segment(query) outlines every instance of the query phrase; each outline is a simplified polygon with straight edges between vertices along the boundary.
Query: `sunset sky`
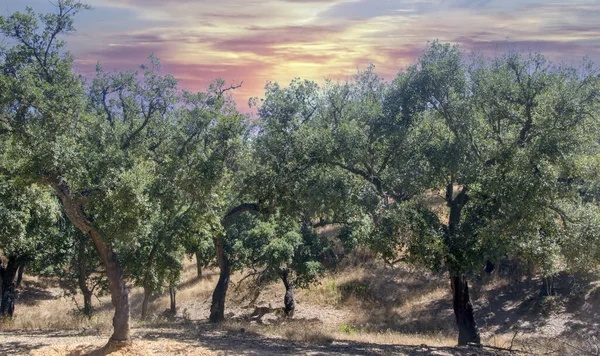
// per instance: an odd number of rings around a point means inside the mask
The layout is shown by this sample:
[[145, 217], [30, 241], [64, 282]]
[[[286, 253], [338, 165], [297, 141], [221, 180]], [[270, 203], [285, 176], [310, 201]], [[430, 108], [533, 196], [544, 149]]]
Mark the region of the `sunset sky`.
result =
[[[182, 88], [202, 91], [213, 78], [220, 77], [231, 82], [244, 83], [235, 96], [241, 110], [246, 109], [248, 97], [262, 95], [267, 80], [286, 83], [296, 76], [321, 82], [325, 77], [343, 78], [372, 62], [383, 76], [389, 79], [417, 57], [428, 41], [433, 39], [458, 43], [467, 51], [476, 50], [491, 55], [513, 48], [541, 51], [555, 60], [577, 65], [585, 54], [600, 63], [600, 0], [551, 1], [533, 0], [266, 0], [87, 0], [95, 9], [81, 14], [76, 19], [77, 34], [68, 38], [68, 48], [76, 56], [76, 71], [91, 77], [96, 62], [100, 61], [106, 69], [129, 69], [143, 63], [151, 52], [161, 59], [164, 70], [179, 78]], [[32, 6], [38, 12], [52, 11], [52, 6], [48, 0], [0, 0], [0, 12], [4, 15]]]

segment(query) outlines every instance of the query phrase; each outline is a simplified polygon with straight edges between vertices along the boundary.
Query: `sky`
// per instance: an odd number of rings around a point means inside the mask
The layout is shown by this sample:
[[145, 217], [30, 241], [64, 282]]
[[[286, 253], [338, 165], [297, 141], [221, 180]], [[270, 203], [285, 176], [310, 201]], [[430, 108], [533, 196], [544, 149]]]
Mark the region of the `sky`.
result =
[[[196, 91], [203, 90], [218, 76], [232, 83], [243, 83], [234, 95], [240, 109], [247, 109], [248, 97], [263, 96], [266, 81], [274, 81], [285, 84], [296, 77], [323, 82], [325, 78], [344, 79], [372, 62], [383, 77], [390, 80], [409, 64], [414, 62], [429, 41], [437, 39], [443, 42], [458, 43], [467, 52], [476, 51], [493, 56], [512, 49], [543, 52], [554, 61], [577, 66], [585, 55], [600, 64], [600, 0], [360, 0], [86, 0], [94, 9], [80, 14], [76, 17], [77, 34], [67, 37], [68, 49], [76, 58], [76, 71], [90, 78], [98, 61], [107, 70], [136, 69], [152, 53], [161, 59], [163, 70], [179, 79], [181, 88]], [[5, 15], [31, 6], [37, 13], [54, 10], [49, 0], [0, 0], [0, 14]]]

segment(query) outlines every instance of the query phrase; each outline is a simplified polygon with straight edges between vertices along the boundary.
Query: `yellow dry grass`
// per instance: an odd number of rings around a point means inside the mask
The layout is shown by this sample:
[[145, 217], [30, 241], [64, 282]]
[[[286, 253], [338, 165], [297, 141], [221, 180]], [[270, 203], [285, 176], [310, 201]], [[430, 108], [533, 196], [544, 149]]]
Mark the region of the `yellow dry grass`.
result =
[[403, 345], [411, 345], [416, 346], [424, 344], [430, 346], [442, 347], [443, 346], [455, 346], [456, 342], [455, 338], [440, 334], [406, 334], [389, 331], [376, 333], [364, 332], [347, 333], [339, 332], [333, 333], [333, 337], [337, 340], [341, 340], [372, 343], [378, 344]]
[[136, 341], [129, 345], [124, 347], [118, 348], [108, 346], [100, 347], [96, 345], [80, 345], [56, 346], [44, 347], [30, 352], [29, 355], [34, 356], [134, 356], [174, 355], [185, 356], [190, 356], [194, 355], [203, 356], [211, 356], [216, 354], [206, 349], [197, 347], [190, 348], [188, 344], [172, 341]]
[[[74, 330], [85, 329], [94, 330], [99, 333], [109, 331], [111, 327], [113, 312], [111, 309], [98, 311], [90, 319], [76, 312], [73, 299], [65, 297], [60, 297], [52, 300], [43, 300], [33, 305], [17, 305], [15, 309], [15, 317], [11, 320], [0, 323], [0, 331], [15, 330]], [[110, 303], [109, 299], [101, 298], [102, 304]]]
[[[276, 320], [268, 326], [249, 321], [227, 322], [224, 330], [246, 332], [314, 344], [326, 344], [336, 341], [403, 345], [454, 346], [457, 342], [450, 308], [443, 309], [444, 314], [432, 317], [431, 306], [450, 302], [450, 291], [446, 278], [428, 274], [424, 271], [401, 266], [395, 269], [385, 268], [375, 263], [365, 251], [358, 251], [356, 255], [347, 256], [342, 269], [325, 277], [318, 283], [305, 290], [296, 290], [298, 310], [311, 313], [296, 315], [293, 321], [286, 320], [281, 313], [272, 314]], [[113, 310], [108, 296], [93, 300], [97, 311], [90, 320], [74, 312], [75, 302], [69, 297], [60, 297], [60, 290], [54, 280], [27, 276], [23, 285], [48, 286], [46, 296], [40, 300], [32, 300], [17, 305], [14, 321], [0, 323], [0, 330], [89, 330], [92, 335], [101, 334], [99, 341], [110, 334]], [[216, 270], [206, 270], [204, 279], [197, 281], [195, 265], [186, 259], [181, 287], [176, 297], [181, 314], [185, 319], [202, 320], [207, 318], [210, 298], [219, 275]], [[212, 354], [200, 348], [190, 351], [190, 346], [173, 339], [159, 340], [144, 340], [143, 345], [134, 343], [135, 351], [143, 354], [208, 355]], [[141, 288], [132, 288], [130, 295], [132, 306], [132, 327], [137, 328], [153, 322], [167, 323], [161, 312], [169, 307], [169, 295], [160, 296], [151, 302], [150, 311], [155, 317], [145, 323], [138, 320], [143, 294]], [[249, 313], [241, 306], [247, 303], [251, 289], [244, 285], [239, 288], [234, 284], [242, 278], [242, 272], [232, 275], [232, 285], [228, 294], [227, 312], [236, 309], [237, 313]], [[99, 351], [100, 345], [58, 345], [35, 351], [34, 355], [77, 355]], [[511, 346], [522, 349], [528, 347], [528, 336], [508, 334], [489, 335], [484, 338], [486, 344], [505, 348]], [[263, 288], [258, 304], [276, 308], [282, 306], [282, 286], [276, 282]], [[478, 292], [484, 296], [511, 282], [499, 277], [482, 285]], [[121, 355], [113, 352], [101, 355]], [[83, 301], [76, 299], [80, 306]]]

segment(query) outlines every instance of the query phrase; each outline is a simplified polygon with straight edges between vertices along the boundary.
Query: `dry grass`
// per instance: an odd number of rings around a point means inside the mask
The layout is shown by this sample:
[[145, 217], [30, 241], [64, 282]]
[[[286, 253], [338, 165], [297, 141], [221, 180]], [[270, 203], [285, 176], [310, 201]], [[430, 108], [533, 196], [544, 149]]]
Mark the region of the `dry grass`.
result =
[[302, 342], [313, 344], [329, 344], [336, 340], [335, 336], [326, 330], [322, 329], [315, 329], [311, 328], [309, 329], [303, 328], [299, 329], [293, 329], [289, 328], [284, 330], [284, 334], [285, 338], [291, 341]]
[[395, 345], [412, 345], [416, 346], [424, 344], [430, 346], [435, 346], [439, 347], [444, 346], [455, 346], [456, 342], [455, 338], [442, 334], [405, 334], [389, 331], [376, 333], [368, 332], [336, 332], [333, 335], [336, 340], [341, 340], [372, 343]]
[[[107, 333], [112, 330], [112, 319], [114, 311], [108, 295], [93, 299], [93, 304], [95, 311], [91, 319], [78, 312], [77, 307], [83, 305], [83, 300], [81, 296], [65, 297], [56, 280], [52, 278], [33, 277], [25, 275], [23, 282], [23, 291], [19, 293], [26, 294], [32, 289], [45, 287], [43, 295], [37, 300], [33, 297], [26, 295], [17, 302], [15, 309], [15, 317], [11, 320], [0, 323], [0, 331], [17, 330], [85, 330]], [[188, 305], [199, 300], [205, 300], [209, 298], [216, 283], [215, 271], [207, 271], [208, 278], [197, 280], [195, 266], [187, 260], [183, 276], [183, 284], [177, 295], [177, 302], [181, 305]], [[141, 312], [143, 289], [135, 287], [130, 289], [130, 296], [133, 324], [144, 324], [138, 319]], [[153, 299], [149, 306], [149, 310], [156, 320], [160, 319], [163, 311], [169, 307], [169, 295], [164, 295]]]
[[[423, 345], [443, 347], [456, 345], [455, 327], [447, 278], [431, 274], [426, 271], [402, 266], [393, 269], [377, 263], [367, 251], [357, 251], [346, 257], [337, 272], [324, 277], [321, 282], [306, 290], [296, 290], [297, 308], [294, 320], [285, 319], [278, 309], [282, 307], [284, 288], [277, 282], [265, 286], [253, 305], [249, 303], [253, 290], [248, 284], [236, 285], [244, 274], [238, 272], [232, 276], [232, 285], [229, 291], [226, 311], [228, 322], [222, 327], [228, 331], [241, 331], [312, 344], [324, 344], [340, 341], [395, 345]], [[90, 320], [74, 312], [75, 304], [71, 298], [61, 297], [60, 287], [53, 280], [26, 276], [24, 281], [25, 291], [43, 290], [45, 294], [35, 294], [19, 301], [14, 321], [0, 324], [0, 330], [82, 330], [107, 335], [111, 330], [112, 309], [109, 296], [94, 301], [97, 312]], [[181, 285], [177, 295], [179, 310], [177, 317], [194, 321], [207, 320], [211, 295], [218, 278], [217, 270], [205, 270], [206, 278], [197, 281], [195, 265], [190, 261], [186, 261]], [[538, 333], [518, 334], [502, 329], [501, 310], [491, 309], [498, 315], [492, 326], [482, 325], [484, 343], [494, 346], [532, 351], [544, 348], [568, 351], [562, 340], [542, 338]], [[472, 289], [474, 296], [484, 301], [491, 300], [502, 289], [507, 296], [502, 302], [501, 308], [515, 309], [510, 304], [520, 300], [517, 295], [512, 297], [513, 276], [485, 279]], [[169, 295], [160, 296], [151, 302], [150, 311], [153, 316], [150, 321], [142, 322], [138, 320], [143, 295], [141, 288], [132, 288], [131, 293], [133, 327], [140, 327], [154, 323], [170, 323], [162, 312], [169, 307]], [[167, 339], [155, 345], [153, 340], [143, 341], [150, 349], [147, 354], [199, 354], [186, 352], [186, 345]], [[39, 350], [45, 355], [76, 355], [95, 350], [101, 345], [88, 345]], [[257, 319], [249, 316], [260, 309], [266, 310], [266, 316]], [[595, 306], [600, 298], [588, 300]]]
[[36, 356], [78, 356], [82, 355], [99, 356], [124, 356], [129, 355], [133, 356], [154, 355], [147, 346], [146, 343], [136, 342], [131, 345], [119, 349], [106, 347], [100, 347], [93, 345], [63, 346], [57, 346], [45, 347], [37, 350], [33, 350], [29, 355]]
[[[17, 305], [15, 309], [15, 317], [11, 320], [0, 323], [0, 331], [15, 330], [92, 330], [98, 333], [106, 332], [110, 331], [111, 327], [113, 313], [112, 309], [106, 309], [102, 308], [89, 319], [75, 310], [75, 304], [71, 298], [63, 297], [58, 297], [55, 299], [47, 300], [43, 300], [36, 304], [32, 305]], [[102, 306], [110, 303], [109, 297], [101, 298]]]
[[109, 346], [99, 347], [97, 345], [57, 346], [46, 347], [31, 351], [30, 356], [81, 356], [85, 355], [92, 356], [136, 356], [171, 355], [190, 356], [194, 355], [203, 356], [211, 356], [216, 354], [206, 349], [196, 347], [190, 348], [191, 345], [173, 341], [137, 341], [125, 347], [121, 348], [107, 347]]
[[430, 289], [422, 292], [415, 292], [411, 295], [407, 297], [402, 305], [398, 307], [399, 311], [404, 314], [409, 314], [417, 310], [421, 310], [425, 309], [435, 301], [447, 299], [451, 297], [450, 293], [450, 289], [446, 286], [440, 287], [438, 284]]
[[225, 324], [224, 329], [233, 332], [237, 332], [241, 331], [274, 337], [283, 338], [291, 341], [311, 343], [312, 344], [326, 344], [336, 341], [346, 341], [366, 343], [394, 345], [412, 345], [416, 346], [424, 344], [437, 347], [448, 346], [454, 346], [456, 342], [455, 338], [441, 333], [433, 334], [405, 334], [392, 331], [376, 332], [370, 332], [355, 328], [348, 324], [343, 323], [336, 328], [329, 327], [317, 321], [303, 320], [295, 320], [267, 325], [260, 325], [244, 322], [229, 322]]
[[300, 342], [304, 342], [314, 344], [329, 344], [336, 340], [334, 333], [318, 323], [301, 321], [294, 321], [290, 322], [284, 322], [271, 325], [260, 325], [243, 322], [229, 322], [225, 324], [225, 330], [232, 331], [240, 331], [263, 335], [271, 337], [283, 338], [291, 341]]

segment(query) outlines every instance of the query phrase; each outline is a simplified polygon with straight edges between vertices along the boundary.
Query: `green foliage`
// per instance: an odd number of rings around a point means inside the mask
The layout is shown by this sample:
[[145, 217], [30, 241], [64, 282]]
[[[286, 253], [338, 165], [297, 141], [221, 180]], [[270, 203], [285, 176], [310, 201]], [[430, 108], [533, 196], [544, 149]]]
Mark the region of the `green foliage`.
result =
[[598, 79], [587, 62], [581, 71], [569, 68], [554, 67], [540, 54], [524, 55], [515, 52], [490, 60], [476, 57], [469, 63], [456, 46], [443, 45], [433, 42], [419, 61], [424, 97], [431, 109], [427, 111], [421, 131], [428, 132], [429, 140], [425, 141], [421, 153], [431, 170], [430, 175], [440, 179], [423, 188], [437, 189], [446, 184], [451, 194], [445, 199], [449, 207], [457, 206], [459, 197], [467, 201], [460, 206], [457, 222], [450, 221], [444, 237], [446, 264], [454, 271], [471, 271], [486, 258], [498, 258], [500, 253], [528, 255], [550, 273], [560, 252], [561, 229], [558, 222], [565, 217], [563, 203], [568, 201], [577, 204], [577, 186], [563, 183], [580, 175], [577, 161], [598, 155], [597, 137], [588, 130], [598, 125]]
[[257, 272], [258, 283], [279, 279], [284, 271], [293, 272], [289, 282], [296, 287], [304, 288], [318, 279], [326, 271], [320, 261], [330, 250], [330, 242], [319, 236], [309, 226], [302, 226], [289, 217], [276, 214], [261, 216], [245, 213], [236, 218], [234, 222], [228, 227], [226, 238], [228, 254], [232, 257], [231, 261], [234, 269], [249, 268]]
[[0, 53], [1, 87], [8, 95], [1, 98], [2, 115], [0, 133], [3, 137], [0, 154], [9, 160], [0, 167], [26, 181], [39, 182], [52, 187], [64, 199], [72, 199], [65, 209], [84, 233], [93, 228], [110, 250], [115, 251], [128, 276], [140, 284], [148, 274], [154, 288], [158, 288], [166, 281], [172, 284], [179, 278], [184, 247], [206, 245], [195, 235], [200, 231], [211, 230], [226, 198], [230, 169], [234, 168], [238, 152], [245, 142], [242, 136], [246, 134], [245, 116], [238, 113], [225, 85], [220, 79], [211, 84], [205, 93], [189, 93], [178, 90], [176, 79], [169, 75], [160, 75], [160, 61], [153, 56], [136, 71], [107, 73], [99, 63], [95, 79], [87, 83], [72, 72], [73, 59], [64, 52], [64, 42], [58, 38], [73, 31], [73, 15], [87, 7], [75, 1], [60, 0], [55, 14], [36, 16], [31, 9], [0, 20], [0, 30], [14, 41]]
[[[260, 129], [256, 144], [257, 155], [268, 168], [258, 168], [262, 175], [252, 177], [262, 188], [260, 198], [299, 211], [317, 221], [332, 221], [342, 224], [340, 238], [347, 250], [360, 243], [367, 244], [389, 261], [401, 259], [426, 265], [435, 270], [444, 265], [455, 273], [472, 271], [487, 259], [495, 260], [510, 255], [519, 255], [536, 261], [549, 274], [559, 258], [568, 254], [567, 231], [580, 231], [567, 211], [571, 205], [579, 206], [578, 195], [589, 201], [596, 199], [598, 143], [598, 77], [592, 64], [586, 61], [580, 69], [552, 65], [543, 55], [514, 53], [491, 59], [475, 55], [468, 59], [458, 46], [432, 42], [417, 61], [388, 85], [376, 75], [372, 66], [345, 82], [327, 81], [323, 89], [312, 83], [295, 79], [287, 89], [271, 83], [259, 109]], [[441, 188], [445, 188], [444, 208], [424, 203]], [[313, 199], [317, 195], [335, 202], [330, 207]], [[572, 233], [571, 242], [582, 240]]]
[[55, 235], [59, 234], [58, 221], [61, 215], [60, 207], [55, 197], [52, 196], [48, 190], [36, 185], [25, 185], [0, 175], [0, 249], [6, 257], [24, 262], [30, 262], [45, 256], [45, 247], [51, 247], [47, 250], [61, 249], [62, 245], [45, 246], [49, 235]]
[[355, 334], [358, 330], [359, 329], [350, 324], [346, 323], [342, 323], [339, 327], [339, 331], [343, 333], [350, 334]]
[[560, 225], [562, 235], [558, 243], [561, 253], [564, 255], [567, 266], [570, 271], [587, 271], [594, 270], [597, 266], [600, 259], [600, 210], [597, 204], [588, 203], [572, 206], [566, 213], [573, 220]]

